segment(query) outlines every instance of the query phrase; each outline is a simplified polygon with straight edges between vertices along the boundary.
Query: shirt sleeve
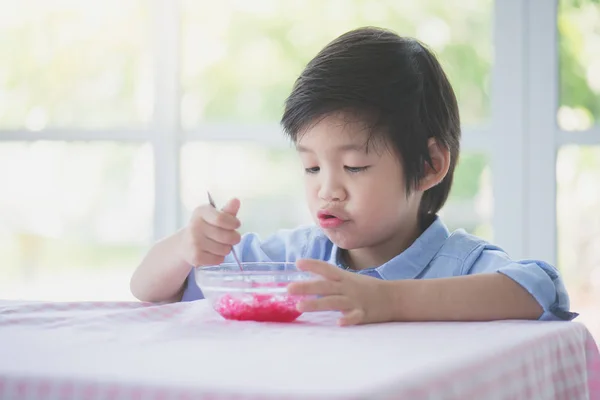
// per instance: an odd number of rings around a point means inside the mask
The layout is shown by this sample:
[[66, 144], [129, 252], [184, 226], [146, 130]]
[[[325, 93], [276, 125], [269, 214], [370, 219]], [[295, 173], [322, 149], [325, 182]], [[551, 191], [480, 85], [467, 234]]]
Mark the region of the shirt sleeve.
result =
[[563, 280], [558, 270], [550, 264], [537, 260], [529, 260], [513, 261], [503, 251], [495, 249], [484, 249], [470, 267], [468, 274], [483, 273], [487, 272], [491, 273], [495, 272], [503, 274], [519, 284], [533, 296], [543, 309], [543, 313], [539, 320], [571, 320], [579, 315], [570, 311], [570, 300]]
[[[291, 230], [281, 230], [263, 240], [255, 233], [247, 233], [243, 235], [241, 241], [234, 247], [241, 262], [292, 262], [302, 257], [305, 257], [314, 233], [310, 227], [303, 227]], [[201, 290], [197, 285], [195, 280], [194, 269], [192, 269], [186, 279], [185, 286], [181, 301], [191, 301], [205, 298]], [[225, 257], [225, 263], [233, 263], [236, 261], [231, 253]]]

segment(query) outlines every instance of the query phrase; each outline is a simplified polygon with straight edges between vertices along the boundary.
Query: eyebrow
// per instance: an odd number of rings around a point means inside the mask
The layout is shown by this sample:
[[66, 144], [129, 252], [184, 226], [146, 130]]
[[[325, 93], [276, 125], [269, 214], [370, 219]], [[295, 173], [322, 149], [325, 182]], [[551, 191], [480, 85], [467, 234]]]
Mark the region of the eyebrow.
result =
[[[353, 151], [362, 152], [367, 152], [367, 146], [359, 144], [347, 144], [339, 146], [336, 147], [336, 151], [343, 152]], [[296, 147], [297, 151], [301, 153], [311, 153], [314, 151], [300, 145], [297, 146]]]

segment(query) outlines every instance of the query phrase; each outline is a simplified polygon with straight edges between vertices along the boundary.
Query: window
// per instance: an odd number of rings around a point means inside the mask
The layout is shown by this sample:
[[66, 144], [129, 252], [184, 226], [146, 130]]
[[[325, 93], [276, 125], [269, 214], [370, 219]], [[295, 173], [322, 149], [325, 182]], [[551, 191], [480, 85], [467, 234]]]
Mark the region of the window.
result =
[[489, 160], [485, 153], [468, 151], [461, 154], [455, 173], [453, 186], [448, 201], [440, 213], [450, 230], [462, 228], [471, 233], [491, 241], [493, 237], [492, 219], [493, 215], [493, 202], [491, 170]]
[[[87, 298], [130, 298], [126, 276], [139, 261], [151, 239], [154, 185], [152, 151], [148, 144], [130, 144], [114, 142], [101, 142], [89, 143], [36, 141], [0, 143], [0, 185], [5, 191], [0, 200], [0, 290], [2, 297], [19, 297], [52, 299]], [[108, 286], [100, 288], [97, 279], [103, 280]]]
[[557, 114], [558, 129], [556, 134], [558, 151], [556, 162], [556, 198], [558, 265], [563, 273], [572, 298], [572, 307], [581, 314], [580, 321], [585, 323], [596, 336], [600, 338], [600, 317], [596, 308], [600, 301], [600, 253], [597, 246], [600, 240], [600, 132], [598, 127], [600, 118], [600, 3], [596, 0], [559, 0], [557, 13], [560, 93]]
[[89, 129], [135, 127], [146, 125], [151, 120], [153, 89], [150, 55], [148, 2], [138, 0], [123, 2], [116, 0], [97, 2], [82, 2], [71, 0], [41, 2], [27, 0], [4, 3], [0, 19], [0, 54], [5, 55], [0, 76], [0, 129], [20, 129], [38, 131], [49, 128], [84, 128]]
[[559, 150], [557, 172], [558, 264], [565, 277], [567, 287], [571, 294], [573, 307], [582, 313], [585, 322], [594, 327], [595, 331], [600, 333], [600, 322], [597, 311], [597, 306], [600, 302], [600, 232], [600, 146], [590, 146], [568, 145]]
[[563, 147], [559, 153], [557, 165], [558, 205], [559, 262], [576, 296], [600, 295], [600, 234], [600, 180], [600, 146], [582, 146], [573, 145]]
[[335, 37], [358, 26], [375, 25], [388, 27], [403, 35], [414, 36], [429, 44], [439, 56], [455, 88], [461, 107], [463, 121], [468, 125], [486, 123], [489, 112], [489, 82], [492, 51], [491, 28], [491, 1], [466, 1], [459, 5], [437, 0], [406, 2], [391, 0], [374, 2], [365, 0], [313, 0], [301, 2], [283, 2], [275, 0], [263, 0], [259, 2], [227, 1], [213, 2], [190, 0], [183, 0], [182, 36], [183, 50], [182, 67], [182, 126], [193, 129], [203, 122], [229, 122], [242, 123], [265, 122], [273, 123], [279, 120], [284, 100], [305, 64], [323, 47]]
[[596, 1], [560, 0], [558, 17], [560, 64], [560, 106], [557, 117], [559, 126], [566, 131], [580, 131], [588, 129], [600, 121], [600, 28], [600, 4]]

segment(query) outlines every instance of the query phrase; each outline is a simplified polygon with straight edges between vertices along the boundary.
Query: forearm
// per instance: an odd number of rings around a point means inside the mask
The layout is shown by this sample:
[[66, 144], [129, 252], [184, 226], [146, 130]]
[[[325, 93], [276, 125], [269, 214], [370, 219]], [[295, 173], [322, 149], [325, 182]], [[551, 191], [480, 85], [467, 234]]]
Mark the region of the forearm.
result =
[[181, 231], [158, 242], [153, 246], [136, 270], [131, 278], [130, 287], [132, 294], [141, 301], [158, 302], [174, 302], [180, 300], [183, 292], [183, 284], [192, 267], [187, 262], [180, 257], [179, 244]]
[[391, 292], [393, 308], [393, 319], [397, 321], [482, 321], [512, 319], [538, 319], [544, 310], [533, 297], [516, 282], [500, 273], [492, 273], [446, 278], [413, 280], [389, 281], [388, 288]]

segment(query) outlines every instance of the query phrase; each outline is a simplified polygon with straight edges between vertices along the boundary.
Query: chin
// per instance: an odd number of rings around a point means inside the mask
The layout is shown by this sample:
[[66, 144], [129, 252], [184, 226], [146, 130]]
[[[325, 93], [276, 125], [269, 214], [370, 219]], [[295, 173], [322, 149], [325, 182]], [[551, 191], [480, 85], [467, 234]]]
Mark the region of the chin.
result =
[[327, 237], [338, 247], [342, 249], [349, 250], [365, 247], [369, 245], [368, 241], [365, 238], [350, 234], [333, 230], [323, 230]]

